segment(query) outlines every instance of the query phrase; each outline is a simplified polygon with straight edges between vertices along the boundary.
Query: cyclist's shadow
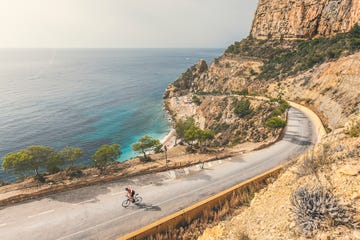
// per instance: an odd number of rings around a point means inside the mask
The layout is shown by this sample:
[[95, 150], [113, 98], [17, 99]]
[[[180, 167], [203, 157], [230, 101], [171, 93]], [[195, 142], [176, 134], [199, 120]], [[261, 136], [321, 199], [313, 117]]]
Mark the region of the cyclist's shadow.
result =
[[161, 211], [161, 208], [158, 206], [150, 204], [140, 203], [138, 204], [134, 204], [134, 207], [136, 207], [140, 209], [144, 209], [144, 211]]

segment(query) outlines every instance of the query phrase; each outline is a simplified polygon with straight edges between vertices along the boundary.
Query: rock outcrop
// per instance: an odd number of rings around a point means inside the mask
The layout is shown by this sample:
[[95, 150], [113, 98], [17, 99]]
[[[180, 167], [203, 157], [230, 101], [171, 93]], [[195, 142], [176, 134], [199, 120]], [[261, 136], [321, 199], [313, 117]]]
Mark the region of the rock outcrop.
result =
[[[247, 236], [251, 239], [293, 239], [305, 234], [298, 229], [290, 197], [299, 186], [306, 185], [312, 186], [319, 185], [327, 188], [346, 205], [352, 206], [353, 215], [348, 225], [339, 226], [330, 221], [324, 221], [322, 228], [312, 233], [312, 239], [358, 239], [360, 235], [357, 229], [360, 224], [360, 195], [359, 191], [360, 175], [359, 168], [360, 152], [360, 28], [356, 24], [360, 24], [360, 0], [259, 0], [259, 5], [254, 19], [250, 37], [230, 46], [224, 54], [207, 67], [201, 62], [191, 68], [179, 78], [175, 84], [169, 86], [167, 93], [167, 100], [171, 107], [184, 114], [180, 109], [188, 109], [199, 125], [204, 127], [232, 125], [235, 121], [240, 122], [233, 114], [233, 105], [228, 100], [235, 97], [241, 99], [243, 95], [263, 95], [292, 100], [307, 106], [316, 112], [331, 133], [324, 137], [319, 145], [310, 153], [301, 157], [273, 184], [256, 195], [249, 208], [243, 208], [240, 215], [205, 232], [202, 239], [238, 239]], [[242, 129], [253, 129], [262, 125], [261, 121], [254, 121], [251, 126], [238, 124], [234, 132], [223, 131], [218, 133], [219, 138], [235, 134], [237, 139], [227, 139], [231, 145], [238, 141], [264, 141], [256, 131], [241, 133]], [[186, 108], [176, 104], [179, 99], [188, 98], [194, 95], [199, 96], [203, 104]], [[263, 133], [273, 138], [273, 133], [265, 132], [266, 128]], [[339, 33], [346, 33], [330, 38], [326, 38]], [[255, 103], [251, 105], [257, 110]]]
[[343, 32], [348, 32], [356, 23], [360, 23], [360, 0], [280, 0], [276, 1], [268, 0], [259, 0], [259, 2], [251, 32], [251, 36], [258, 39], [279, 38], [306, 38], [320, 36], [329, 36]]
[[[323, 121], [329, 128], [334, 129], [343, 127], [351, 118], [359, 114], [360, 110], [360, 52], [353, 55], [341, 58], [336, 61], [323, 64], [316, 68], [293, 77], [288, 78], [283, 80], [281, 87], [287, 99], [300, 102], [313, 108], [319, 114]], [[279, 87], [278, 83], [273, 83], [269, 85], [268, 92], [274, 96], [276, 96]]]
[[[189, 117], [193, 117], [197, 126], [203, 129], [209, 129], [216, 135], [211, 145], [216, 147], [223, 146], [233, 146], [248, 142], [268, 144], [275, 141], [282, 129], [273, 129], [265, 126], [268, 119], [278, 107], [278, 103], [253, 97], [216, 95], [205, 95], [197, 96], [201, 103], [198, 105], [191, 101], [192, 94], [184, 96], [172, 97], [164, 100], [166, 107], [175, 121]], [[239, 117], [234, 111], [237, 104], [245, 99], [249, 99], [251, 113], [243, 117]]]

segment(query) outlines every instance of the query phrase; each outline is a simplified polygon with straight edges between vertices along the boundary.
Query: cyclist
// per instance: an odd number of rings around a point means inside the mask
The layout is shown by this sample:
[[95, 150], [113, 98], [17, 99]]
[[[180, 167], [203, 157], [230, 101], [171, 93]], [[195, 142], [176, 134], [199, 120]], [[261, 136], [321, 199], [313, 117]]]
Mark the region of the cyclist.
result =
[[131, 189], [128, 187], [125, 188], [125, 189], [127, 193], [128, 198], [134, 203], [135, 201], [134, 194], [135, 196], [135, 191]]

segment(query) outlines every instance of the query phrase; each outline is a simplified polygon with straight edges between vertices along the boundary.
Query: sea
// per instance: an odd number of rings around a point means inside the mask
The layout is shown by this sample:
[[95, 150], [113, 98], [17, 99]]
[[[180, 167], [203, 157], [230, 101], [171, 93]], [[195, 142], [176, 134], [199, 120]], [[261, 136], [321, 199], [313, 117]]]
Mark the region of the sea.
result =
[[[66, 146], [81, 147], [85, 154], [76, 164], [88, 165], [92, 163], [91, 157], [100, 145], [117, 143], [121, 145], [122, 154], [119, 161], [123, 161], [137, 155], [131, 148], [132, 143], [137, 142], [141, 136], [146, 134], [158, 139], [164, 138], [172, 128], [169, 118], [163, 108], [163, 93], [167, 86], [189, 67], [203, 59], [210, 63], [225, 50], [223, 49], [0, 49], [0, 164], [5, 155], [31, 145], [44, 145], [54, 147], [57, 151]], [[0, 181], [14, 182], [17, 176], [12, 172], [5, 172], [0, 168]]]

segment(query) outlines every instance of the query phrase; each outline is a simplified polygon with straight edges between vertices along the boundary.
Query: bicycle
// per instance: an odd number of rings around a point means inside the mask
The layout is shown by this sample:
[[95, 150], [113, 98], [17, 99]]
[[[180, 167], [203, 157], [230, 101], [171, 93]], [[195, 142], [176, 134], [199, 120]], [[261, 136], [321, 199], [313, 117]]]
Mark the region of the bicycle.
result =
[[[130, 204], [131, 202], [132, 204], [132, 200], [126, 195], [127, 199], [122, 202], [122, 206], [125, 208], [129, 206]], [[142, 202], [142, 197], [138, 195], [140, 194], [135, 194], [134, 199], [135, 200], [134, 204], [138, 204]]]

